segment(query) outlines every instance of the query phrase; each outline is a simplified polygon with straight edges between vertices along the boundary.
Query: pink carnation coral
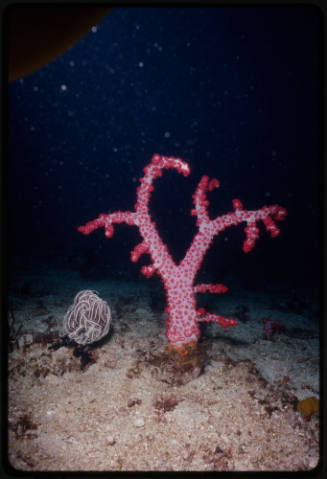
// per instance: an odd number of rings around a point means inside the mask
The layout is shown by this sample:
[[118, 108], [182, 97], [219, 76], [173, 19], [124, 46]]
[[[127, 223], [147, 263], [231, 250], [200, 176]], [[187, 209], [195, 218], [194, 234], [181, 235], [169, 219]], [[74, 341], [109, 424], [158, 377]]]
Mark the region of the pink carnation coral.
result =
[[80, 232], [86, 235], [103, 226], [106, 237], [111, 238], [114, 232], [114, 224], [124, 223], [138, 227], [142, 240], [131, 252], [131, 261], [137, 262], [141, 255], [147, 253], [151, 259], [150, 264], [141, 268], [142, 273], [149, 278], [155, 273], [161, 277], [167, 296], [167, 321], [166, 336], [170, 343], [170, 347], [178, 350], [182, 356], [190, 345], [196, 343], [200, 335], [199, 323], [212, 321], [224, 328], [238, 324], [235, 319], [208, 312], [203, 308], [198, 309], [196, 303], [196, 293], [224, 293], [229, 288], [222, 284], [194, 284], [194, 280], [203, 260], [205, 254], [212, 243], [215, 236], [228, 227], [244, 222], [245, 239], [243, 245], [243, 251], [247, 253], [252, 250], [259, 235], [257, 222], [261, 220], [272, 237], [276, 237], [280, 232], [275, 222], [283, 220], [286, 215], [286, 210], [279, 205], [265, 206], [257, 210], [244, 210], [240, 199], [233, 199], [233, 211], [213, 219], [209, 219], [207, 193], [218, 187], [220, 182], [216, 179], [211, 179], [205, 175], [201, 178], [193, 196], [193, 208], [190, 214], [196, 217], [196, 225], [198, 229], [183, 259], [177, 265], [173, 260], [161, 238], [149, 212], [149, 199], [154, 188], [153, 183], [155, 179], [161, 176], [164, 169], [173, 168], [185, 176], [190, 175], [190, 166], [179, 158], [162, 156], [155, 153], [151, 162], [144, 169], [144, 174], [137, 189], [137, 200], [133, 211], [118, 211], [107, 214], [101, 214], [95, 219], [78, 228]]

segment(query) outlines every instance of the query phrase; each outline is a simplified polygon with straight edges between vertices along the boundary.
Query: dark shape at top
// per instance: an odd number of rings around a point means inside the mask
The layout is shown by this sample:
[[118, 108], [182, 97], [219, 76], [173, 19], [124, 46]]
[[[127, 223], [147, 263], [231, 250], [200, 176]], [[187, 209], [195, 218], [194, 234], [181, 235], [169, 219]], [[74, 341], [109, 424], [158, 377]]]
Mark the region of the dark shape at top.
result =
[[37, 5], [39, 6], [13, 6], [6, 11], [4, 18], [8, 43], [8, 82], [14, 81], [40, 68], [61, 54], [88, 33], [92, 27], [102, 19], [112, 8], [105, 7], [75, 6], [77, 7]]

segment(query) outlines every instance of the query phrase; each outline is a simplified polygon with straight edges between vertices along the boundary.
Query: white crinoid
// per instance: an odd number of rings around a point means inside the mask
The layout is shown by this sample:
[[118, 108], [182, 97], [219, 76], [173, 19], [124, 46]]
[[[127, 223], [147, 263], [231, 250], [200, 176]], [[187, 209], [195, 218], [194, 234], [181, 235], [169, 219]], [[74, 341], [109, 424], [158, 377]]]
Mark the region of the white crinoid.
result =
[[94, 343], [102, 338], [108, 333], [111, 319], [111, 312], [108, 303], [100, 298], [97, 294], [97, 292], [92, 290], [82, 290], [75, 296], [73, 304], [68, 309], [64, 319], [64, 332], [71, 339], [82, 345]]

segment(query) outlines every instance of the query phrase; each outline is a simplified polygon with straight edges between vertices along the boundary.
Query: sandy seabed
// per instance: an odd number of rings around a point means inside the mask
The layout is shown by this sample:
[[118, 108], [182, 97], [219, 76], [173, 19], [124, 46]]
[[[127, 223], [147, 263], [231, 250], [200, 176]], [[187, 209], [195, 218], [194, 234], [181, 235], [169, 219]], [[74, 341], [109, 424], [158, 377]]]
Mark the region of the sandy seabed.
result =
[[[319, 350], [318, 329], [308, 317], [309, 312], [297, 313], [273, 309], [270, 294], [259, 294], [239, 289], [231, 294], [216, 299], [217, 312], [230, 315], [240, 304], [247, 308], [247, 321], [240, 321], [237, 327], [224, 330], [213, 324], [207, 330], [205, 367], [202, 374], [185, 384], [177, 385], [169, 381], [163, 372], [160, 360], [168, 349], [165, 334], [165, 312], [154, 307], [157, 292], [143, 283], [118, 281], [84, 281], [72, 272], [49, 273], [47, 277], [27, 276], [18, 278], [10, 297], [9, 321], [13, 311], [15, 319], [14, 331], [23, 325], [8, 357], [8, 459], [14, 469], [27, 471], [306, 471], [316, 467], [319, 460], [320, 422], [316, 413], [307, 421], [296, 407], [299, 401], [308, 397], [319, 397]], [[82, 372], [79, 358], [74, 356], [72, 348], [63, 347], [55, 351], [47, 350], [50, 342], [62, 328], [63, 318], [76, 293], [83, 289], [95, 289], [110, 305], [112, 312], [112, 325], [107, 339], [100, 342], [94, 350], [97, 360]], [[286, 331], [269, 339], [263, 339], [261, 317], [269, 315], [286, 325]]]

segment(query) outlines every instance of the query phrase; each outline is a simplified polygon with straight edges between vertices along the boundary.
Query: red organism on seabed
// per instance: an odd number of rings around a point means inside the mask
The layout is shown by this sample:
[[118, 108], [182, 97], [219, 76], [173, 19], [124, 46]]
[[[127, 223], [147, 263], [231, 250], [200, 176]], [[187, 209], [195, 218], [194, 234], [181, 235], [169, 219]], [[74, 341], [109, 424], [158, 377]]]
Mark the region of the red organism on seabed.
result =
[[170, 344], [170, 348], [182, 351], [187, 346], [198, 341], [200, 334], [199, 323], [212, 321], [224, 328], [238, 324], [235, 319], [208, 312], [203, 308], [197, 309], [196, 298], [196, 293], [225, 293], [228, 288], [222, 284], [194, 284], [195, 278], [205, 255], [215, 236], [229, 227], [244, 222], [245, 238], [242, 249], [246, 253], [252, 250], [259, 235], [257, 221], [262, 221], [267, 231], [275, 238], [280, 232], [275, 222], [286, 218], [286, 210], [279, 205], [265, 206], [257, 210], [244, 210], [240, 199], [233, 199], [233, 211], [210, 220], [208, 212], [209, 201], [206, 194], [219, 186], [219, 181], [204, 175], [201, 179], [193, 195], [193, 208], [190, 214], [196, 217], [196, 225], [198, 229], [183, 259], [177, 265], [173, 260], [157, 231], [156, 223], [152, 221], [149, 209], [149, 202], [154, 180], [162, 175], [164, 169], [173, 168], [185, 176], [190, 175], [190, 166], [179, 158], [169, 157], [154, 154], [152, 160], [144, 169], [144, 174], [137, 189], [137, 200], [133, 211], [117, 211], [107, 214], [101, 214], [95, 219], [78, 228], [79, 232], [88, 235], [98, 228], [103, 227], [107, 238], [111, 238], [114, 232], [114, 224], [124, 223], [137, 226], [142, 240], [131, 252], [131, 262], [137, 262], [141, 255], [147, 253], [151, 260], [150, 264], [142, 267], [141, 271], [147, 278], [151, 277], [154, 273], [158, 274], [163, 282], [167, 299], [167, 313], [166, 336]]
[[264, 334], [263, 334], [265, 339], [271, 339], [274, 334], [274, 333], [278, 334], [282, 331], [285, 330], [285, 326], [277, 320], [275, 321], [265, 317], [261, 318], [261, 319], [263, 323], [264, 330]]

